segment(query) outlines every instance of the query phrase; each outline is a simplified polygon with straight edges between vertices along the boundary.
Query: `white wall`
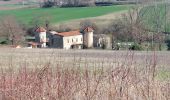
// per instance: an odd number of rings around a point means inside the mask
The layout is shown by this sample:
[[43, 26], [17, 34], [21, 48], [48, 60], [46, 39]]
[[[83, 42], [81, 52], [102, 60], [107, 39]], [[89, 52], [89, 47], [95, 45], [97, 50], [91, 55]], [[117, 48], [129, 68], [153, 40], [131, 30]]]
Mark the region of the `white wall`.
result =
[[46, 37], [46, 32], [42, 32], [40, 33], [39, 34], [41, 44], [42, 43], [41, 47], [46, 47], [47, 38]]
[[63, 48], [66, 49], [70, 49], [71, 47], [71, 45], [82, 44], [83, 44], [83, 36], [81, 35], [75, 35], [77, 36], [73, 36], [63, 37]]

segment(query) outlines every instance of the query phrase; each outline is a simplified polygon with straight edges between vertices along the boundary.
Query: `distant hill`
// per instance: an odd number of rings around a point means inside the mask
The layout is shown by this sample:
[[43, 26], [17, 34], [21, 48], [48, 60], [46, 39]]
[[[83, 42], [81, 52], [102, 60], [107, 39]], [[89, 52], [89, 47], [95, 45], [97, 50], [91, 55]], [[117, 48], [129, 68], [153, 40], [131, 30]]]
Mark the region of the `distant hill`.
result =
[[0, 0], [0, 5], [15, 4], [17, 4], [23, 1], [24, 0], [14, 0], [6, 1]]

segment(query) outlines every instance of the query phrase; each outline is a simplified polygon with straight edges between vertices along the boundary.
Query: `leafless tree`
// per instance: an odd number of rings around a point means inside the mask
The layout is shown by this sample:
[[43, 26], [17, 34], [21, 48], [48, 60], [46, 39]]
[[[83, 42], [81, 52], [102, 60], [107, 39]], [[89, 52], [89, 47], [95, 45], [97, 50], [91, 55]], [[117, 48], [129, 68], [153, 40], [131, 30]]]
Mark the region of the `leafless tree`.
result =
[[[152, 23], [152, 24], [151, 28], [153, 32], [152, 37], [152, 49], [154, 49], [153, 43], [155, 42], [159, 44], [159, 50], [161, 50], [162, 44], [163, 43], [165, 38], [164, 39], [164, 34], [161, 33], [168, 31], [166, 29], [167, 25], [166, 27], [167, 20], [166, 20], [167, 18], [167, 10], [165, 2], [166, 4], [166, 0], [161, 0], [163, 1], [156, 2], [152, 2], [153, 7], [152, 5], [153, 12], [151, 17]], [[164, 8], [161, 7], [160, 4], [164, 4], [165, 6], [165, 8]], [[164, 12], [162, 12], [163, 9], [166, 11]], [[165, 21], [163, 21], [164, 19]]]
[[1, 29], [1, 34], [2, 32], [4, 36], [6, 36], [9, 41], [10, 41], [12, 45], [16, 45], [21, 43], [23, 40], [24, 33], [25, 33], [20, 25], [16, 20], [14, 17], [10, 16], [4, 16], [6, 17], [2, 18], [0, 23]]
[[140, 44], [144, 41], [146, 40], [147, 34], [147, 30], [143, 22], [142, 16], [146, 13], [144, 12], [146, 11], [140, 12], [141, 8], [139, 7], [135, 7], [133, 8], [127, 13], [122, 15], [122, 19], [116, 21], [115, 20], [113, 24], [111, 24], [109, 28], [113, 35], [114, 36], [120, 39], [123, 38], [123, 40], [129, 41], [129, 40], [131, 41], [132, 40], [139, 44]]
[[44, 0], [43, 3], [47, 2], [51, 2], [56, 6], [94, 6], [95, 4], [95, 0]]
[[85, 28], [90, 27], [94, 29], [95, 31], [94, 32], [95, 34], [99, 33], [99, 29], [97, 25], [93, 22], [90, 20], [84, 20], [80, 22], [80, 29], [82, 32]]

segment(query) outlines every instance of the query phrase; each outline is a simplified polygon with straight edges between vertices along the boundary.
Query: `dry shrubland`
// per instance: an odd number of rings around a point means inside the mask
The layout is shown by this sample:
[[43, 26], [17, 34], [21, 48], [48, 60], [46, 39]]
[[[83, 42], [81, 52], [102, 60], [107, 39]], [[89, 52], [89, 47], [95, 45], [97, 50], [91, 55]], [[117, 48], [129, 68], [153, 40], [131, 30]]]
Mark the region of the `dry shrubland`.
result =
[[[5, 49], [7, 50], [1, 49], [0, 60], [1, 69], [0, 72], [0, 99], [3, 100], [166, 100], [170, 99], [170, 83], [169, 79], [160, 80], [157, 76], [159, 72], [162, 68], [168, 70], [169, 64], [166, 59], [170, 58], [168, 54], [170, 52], [161, 53], [163, 52], [129, 52], [123, 51], [116, 52], [112, 51], [78, 50], [49, 50], [41, 50], [37, 49], [33, 50], [19, 49], [21, 50], [11, 49], [13, 50]], [[158, 61], [162, 58], [162, 62]], [[166, 66], [168, 67], [160, 67], [162, 66]]]

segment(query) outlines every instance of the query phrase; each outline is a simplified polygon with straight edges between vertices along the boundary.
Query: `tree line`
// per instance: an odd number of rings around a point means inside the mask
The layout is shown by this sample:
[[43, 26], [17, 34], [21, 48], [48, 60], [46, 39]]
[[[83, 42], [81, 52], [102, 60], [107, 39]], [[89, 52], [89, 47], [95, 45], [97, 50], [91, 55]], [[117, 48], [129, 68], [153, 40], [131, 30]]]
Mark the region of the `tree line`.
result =
[[40, 6], [43, 7], [50, 7], [55, 6], [70, 7], [78, 7], [87, 6], [91, 6], [95, 5], [95, 0], [44, 0], [41, 4]]
[[127, 4], [131, 3], [133, 4], [144, 3], [148, 3], [148, 1], [146, 0], [43, 0], [42, 4], [41, 2], [40, 5], [42, 7], [50, 7], [54, 6], [67, 7], [77, 7], [92, 6], [96, 6], [94, 5], [101, 6], [109, 6], [113, 4]]

